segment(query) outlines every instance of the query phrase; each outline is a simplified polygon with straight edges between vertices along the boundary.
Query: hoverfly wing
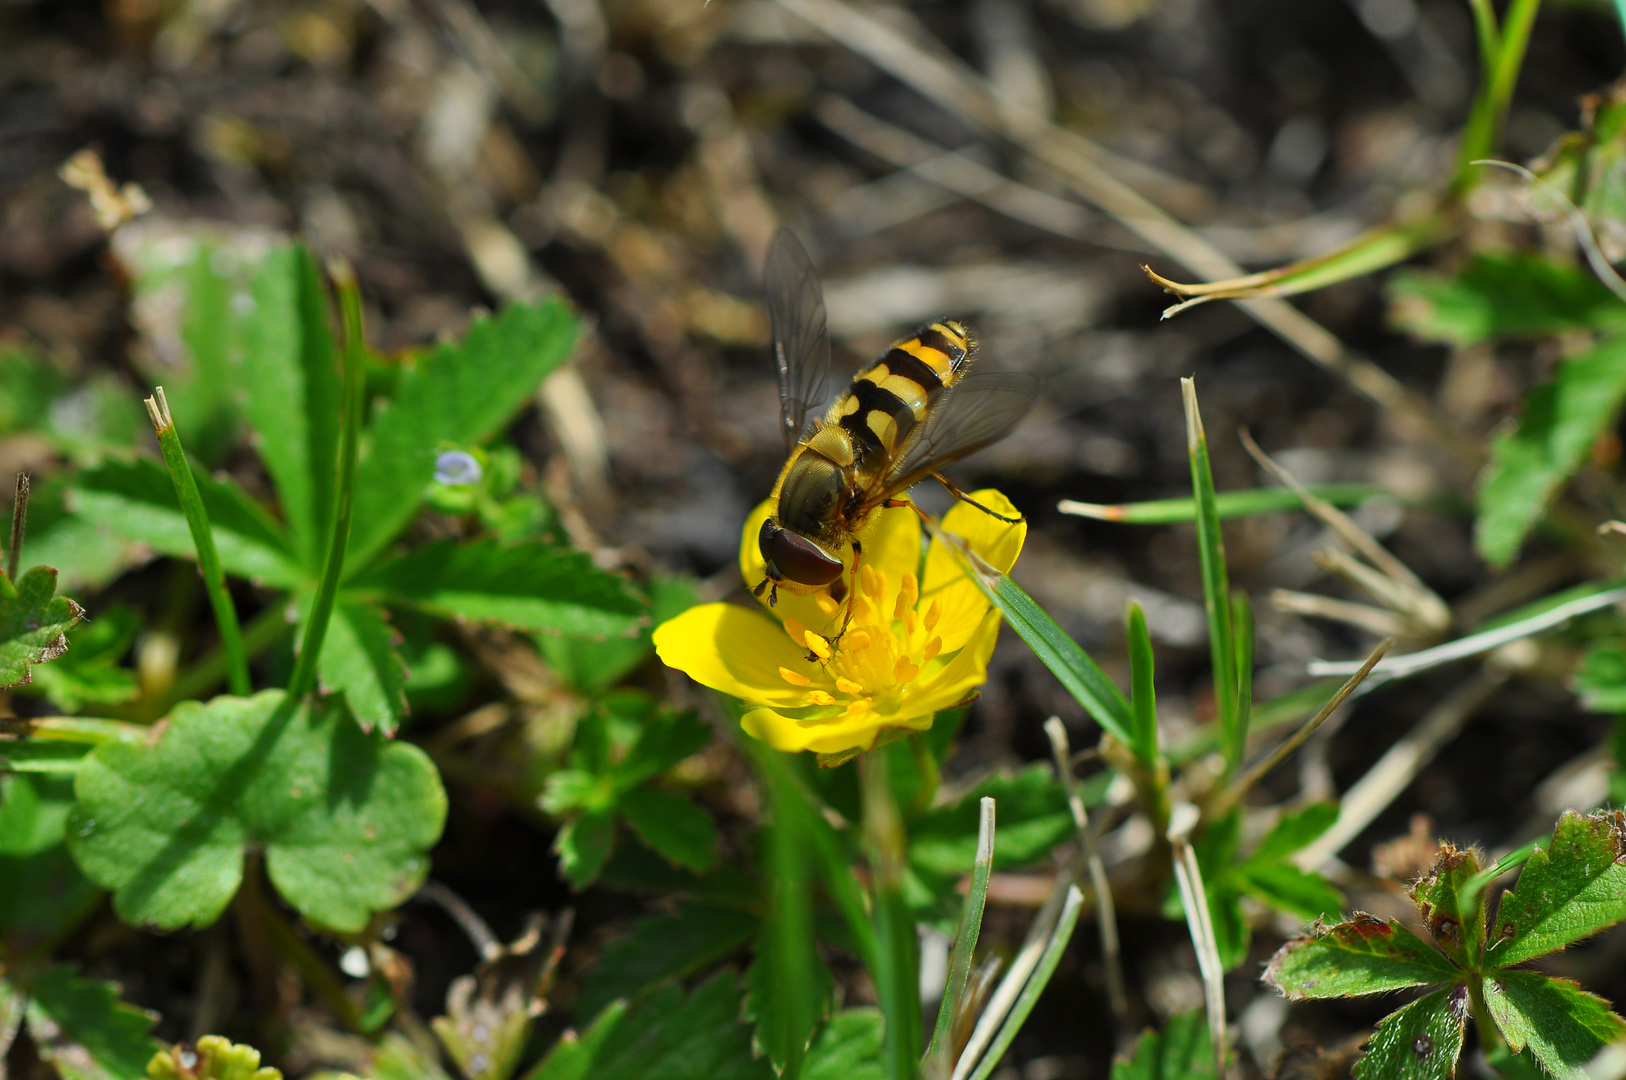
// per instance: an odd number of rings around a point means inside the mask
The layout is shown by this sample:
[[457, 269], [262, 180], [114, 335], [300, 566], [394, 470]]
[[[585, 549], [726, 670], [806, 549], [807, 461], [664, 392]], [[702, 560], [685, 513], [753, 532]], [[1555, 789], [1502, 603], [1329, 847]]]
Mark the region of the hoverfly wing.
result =
[[825, 397], [830, 364], [830, 353], [825, 304], [820, 280], [802, 244], [788, 228], [780, 227], [768, 252], [765, 275], [766, 301], [771, 323], [774, 355], [779, 381], [782, 432], [788, 451], [794, 448], [801, 436], [808, 411]]
[[878, 503], [910, 487], [928, 475], [1005, 437], [1031, 409], [1039, 396], [1040, 380], [1030, 374], [1005, 372], [981, 372], [969, 374], [947, 389], [889, 474], [883, 492], [870, 502]]

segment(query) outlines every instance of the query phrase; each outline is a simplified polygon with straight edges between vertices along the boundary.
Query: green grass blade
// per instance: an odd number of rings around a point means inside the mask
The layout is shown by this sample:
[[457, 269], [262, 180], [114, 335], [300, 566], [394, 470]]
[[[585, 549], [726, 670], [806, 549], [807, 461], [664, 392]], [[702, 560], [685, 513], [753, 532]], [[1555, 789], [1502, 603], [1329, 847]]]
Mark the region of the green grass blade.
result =
[[1253, 615], [1250, 601], [1244, 592], [1237, 590], [1231, 596], [1237, 695], [1236, 760], [1240, 761], [1245, 749], [1251, 721], [1255, 638]]
[[1198, 547], [1208, 624], [1214, 691], [1227, 773], [1235, 769], [1240, 760], [1242, 748], [1237, 695], [1235, 641], [1231, 625], [1230, 592], [1207, 444], [1200, 416], [1193, 378], [1181, 379], [1196, 513]]
[[1480, 172], [1473, 164], [1477, 160], [1494, 156], [1541, 0], [1511, 0], [1498, 32], [1488, 3], [1473, 2], [1481, 54], [1481, 82], [1462, 135], [1458, 159], [1450, 193], [1459, 195], [1473, 186]]
[[953, 1023], [960, 1010], [971, 972], [972, 959], [980, 931], [993, 862], [996, 808], [994, 798], [984, 796], [980, 801], [977, 849], [970, 885], [951, 956], [949, 972], [923, 1069], [928, 1077], [945, 1077], [949, 1074]]
[[[1060, 511], [1071, 515], [1118, 523], [1153, 525], [1188, 523], [1195, 520], [1195, 499], [1172, 498], [1125, 504], [1098, 504], [1063, 499], [1057, 506]], [[1223, 520], [1253, 516], [1267, 513], [1299, 511], [1303, 504], [1294, 492], [1285, 488], [1264, 488], [1216, 494], [1215, 506], [1217, 514]], [[1397, 497], [1376, 486], [1367, 484], [1326, 484], [1310, 486], [1309, 490], [1323, 501], [1339, 507], [1359, 506], [1374, 501], [1394, 501]]]
[[233, 694], [244, 697], [253, 692], [241, 630], [229, 592], [205, 508], [172, 418], [162, 386], [145, 403], [158, 436], [165, 464], [192, 536], [205, 589], [216, 620], [227, 665], [229, 685]]
[[1083, 897], [1077, 885], [1069, 886], [1059, 919], [1032, 975], [1028, 980], [997, 1034], [983, 1054], [969, 1080], [987, 1080], [1022, 1027], [1052, 976], [1070, 940], [1082, 906]]
[[1130, 747], [1141, 764], [1149, 768], [1153, 766], [1158, 753], [1158, 741], [1154, 679], [1154, 655], [1143, 611], [1137, 603], [1131, 601], [1128, 608], [1127, 629], [1128, 648], [1131, 671], [1131, 702], [1133, 714], [1132, 740]]
[[907, 842], [902, 821], [891, 792], [886, 757], [872, 752], [861, 755], [858, 761], [864, 812], [863, 824], [872, 872], [878, 965], [872, 972], [880, 1005], [886, 1018], [885, 1045], [886, 1075], [893, 1080], [916, 1080], [921, 1051], [921, 1022], [916, 931], [914, 920], [902, 893], [907, 859]]
[[1131, 707], [1128, 699], [1079, 645], [1065, 633], [1035, 601], [1010, 578], [977, 555], [960, 538], [940, 530], [936, 534], [960, 558], [971, 579], [1064, 686], [1101, 727], [1125, 745], [1133, 745]]
[[348, 264], [338, 263], [331, 270], [339, 297], [344, 335], [343, 351], [342, 419], [334, 510], [329, 519], [329, 537], [322, 572], [306, 629], [288, 686], [289, 694], [296, 697], [306, 694], [314, 687], [322, 645], [335, 603], [349, 537], [355, 499], [358, 444], [362, 416], [364, 387], [364, 345], [360, 294], [354, 275]]

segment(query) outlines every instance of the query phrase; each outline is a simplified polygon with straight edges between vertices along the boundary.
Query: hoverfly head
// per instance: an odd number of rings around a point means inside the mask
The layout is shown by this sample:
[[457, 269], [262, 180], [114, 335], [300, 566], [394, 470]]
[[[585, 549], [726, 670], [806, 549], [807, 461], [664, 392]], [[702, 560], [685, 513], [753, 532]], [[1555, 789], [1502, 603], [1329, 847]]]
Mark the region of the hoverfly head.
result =
[[842, 562], [829, 554], [810, 539], [778, 525], [770, 518], [765, 520], [759, 535], [759, 547], [765, 562], [767, 578], [776, 584], [786, 580], [805, 586], [824, 586], [840, 579], [844, 570]]

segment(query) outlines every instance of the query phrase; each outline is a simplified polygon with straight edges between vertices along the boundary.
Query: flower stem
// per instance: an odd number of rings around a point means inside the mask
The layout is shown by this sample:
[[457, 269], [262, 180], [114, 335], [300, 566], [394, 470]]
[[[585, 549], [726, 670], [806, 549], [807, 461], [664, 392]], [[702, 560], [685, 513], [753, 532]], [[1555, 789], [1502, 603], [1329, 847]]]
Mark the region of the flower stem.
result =
[[163, 389], [160, 385], [145, 404], [158, 437], [163, 457], [193, 539], [206, 592], [217, 623], [222, 649], [227, 661], [228, 684], [233, 694], [246, 697], [253, 690], [241, 631], [234, 606], [226, 586], [225, 576], [214, 542], [210, 522], [171, 415]]
[[16, 476], [16, 483], [10, 539], [6, 559], [6, 572], [10, 580], [15, 584], [20, 568], [20, 556], [26, 528], [27, 511], [30, 493], [30, 482], [26, 473], [20, 471]]
[[919, 989], [916, 930], [902, 894], [907, 847], [903, 824], [891, 791], [888, 759], [884, 751], [862, 753], [858, 761], [863, 808], [863, 830], [872, 872], [878, 964], [873, 974], [885, 1018], [885, 1054], [890, 1080], [915, 1080], [921, 1055], [922, 1017]]
[[344, 336], [342, 410], [342, 428], [337, 467], [338, 479], [334, 512], [330, 519], [330, 534], [319, 584], [288, 688], [290, 695], [299, 696], [309, 693], [315, 684], [318, 660], [335, 603], [344, 563], [353, 511], [358, 444], [363, 400], [363, 332], [360, 296], [352, 267], [344, 260], [335, 260], [328, 268], [339, 298]]

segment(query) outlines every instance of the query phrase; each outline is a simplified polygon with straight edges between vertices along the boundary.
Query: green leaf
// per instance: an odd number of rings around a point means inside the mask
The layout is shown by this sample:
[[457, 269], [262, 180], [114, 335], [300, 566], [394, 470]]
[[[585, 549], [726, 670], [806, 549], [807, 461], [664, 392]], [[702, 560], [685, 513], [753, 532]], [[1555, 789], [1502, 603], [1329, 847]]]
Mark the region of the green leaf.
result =
[[32, 690], [49, 698], [63, 713], [76, 713], [89, 704], [106, 705], [129, 701], [139, 694], [140, 687], [134, 671], [118, 665], [132, 645], [140, 628], [140, 614], [127, 605], [115, 605], [93, 619], [86, 619], [68, 632], [69, 651], [50, 664], [41, 666], [32, 672]]
[[1543, 336], [1578, 329], [1618, 331], [1626, 321], [1626, 309], [1597, 278], [1580, 267], [1518, 252], [1510, 255], [1481, 254], [1452, 277], [1422, 273], [1399, 273], [1389, 283], [1393, 324], [1424, 338], [1464, 346], [1498, 338]]
[[94, 906], [100, 894], [80, 872], [65, 848], [64, 826], [73, 801], [71, 778], [64, 776], [34, 776], [19, 774], [0, 777], [0, 954], [15, 958], [44, 950], [76, 926]]
[[1447, 954], [1460, 964], [1477, 958], [1483, 947], [1486, 915], [1475, 880], [1482, 871], [1478, 855], [1473, 849], [1462, 850], [1448, 844], [1441, 847], [1429, 872], [1412, 885], [1410, 893], [1431, 936]]
[[[161, 554], [195, 560], [193, 538], [164, 465], [143, 456], [124, 461], [110, 460], [75, 477], [68, 491], [69, 505], [78, 518], [104, 527], [123, 538], [145, 544]], [[301, 582], [305, 575], [293, 558], [284, 530], [231, 480], [211, 478], [202, 469], [193, 470], [223, 567], [228, 573], [272, 587], [291, 587]]]
[[704, 749], [711, 741], [712, 731], [694, 712], [663, 709], [650, 719], [622, 760], [610, 770], [618, 788], [627, 789], [664, 772]]
[[883, 1050], [885, 1019], [879, 1008], [862, 1007], [843, 1010], [833, 1015], [809, 1048], [801, 1073], [801, 1080], [887, 1080]]
[[39, 355], [17, 346], [0, 344], [0, 433], [35, 432], [45, 436], [58, 451], [77, 464], [91, 463], [107, 452], [134, 446], [147, 421], [135, 395], [119, 379], [104, 371], [72, 379]]
[[1335, 802], [1325, 801], [1308, 805], [1297, 811], [1284, 813], [1248, 859], [1252, 864], [1282, 860], [1288, 858], [1318, 838], [1335, 823], [1339, 815], [1339, 805]]
[[497, 622], [525, 630], [574, 634], [630, 637], [648, 623], [644, 605], [621, 578], [595, 568], [587, 554], [536, 542], [510, 546], [486, 539], [466, 544], [444, 541], [423, 547], [363, 574], [348, 584], [351, 592], [370, 592], [386, 604], [392, 599], [408, 602], [445, 616]]
[[365, 565], [413, 518], [434, 475], [434, 459], [447, 446], [477, 445], [493, 434], [521, 408], [544, 378], [567, 357], [575, 339], [577, 320], [562, 301], [550, 300], [535, 304], [516, 304], [472, 325], [461, 343], [443, 345], [402, 375], [394, 400], [379, 410], [371, 425], [370, 449], [359, 468], [355, 518], [347, 563], [352, 568]]
[[393, 1030], [387, 1034], [373, 1051], [371, 1065], [370, 1080], [452, 1080], [442, 1067], [437, 1057], [428, 1055], [411, 1040]]
[[542, 1060], [525, 1076], [524, 1080], [589, 1080], [595, 1059], [606, 1050], [607, 1045], [618, 1029], [628, 1010], [627, 1002], [615, 1001], [599, 1012], [586, 1031], [578, 1035], [574, 1029], [567, 1029]]
[[1356, 996], [1455, 980], [1462, 974], [1449, 960], [1393, 919], [1387, 923], [1365, 912], [1356, 912], [1349, 920], [1331, 927], [1317, 927], [1311, 933], [1288, 942], [1274, 955], [1262, 977], [1291, 1000]]
[[634, 639], [601, 640], [540, 633], [535, 639], [539, 651], [550, 667], [573, 688], [589, 694], [601, 693], [638, 667], [653, 654], [652, 628], [682, 613], [697, 602], [695, 580], [685, 577], [659, 576], [650, 580], [650, 625]]
[[334, 497], [340, 421], [340, 380], [328, 306], [316, 262], [302, 245], [280, 245], [267, 254], [252, 282], [252, 309], [242, 320], [242, 410], [258, 436], [257, 450], [274, 484], [297, 552], [313, 574], [319, 569]]
[[1111, 1080], [1205, 1080], [1214, 1076], [1214, 1055], [1205, 1013], [1199, 1009], [1174, 1014], [1169, 1017], [1162, 1034], [1149, 1029], [1141, 1035], [1130, 1058], [1119, 1056], [1113, 1062]]
[[78, 978], [68, 966], [58, 966], [39, 974], [24, 987], [30, 997], [25, 1010], [29, 1030], [41, 1057], [56, 1068], [64, 1080], [139, 1080], [145, 1076], [147, 1063], [160, 1046], [148, 1033], [156, 1020], [156, 1015], [121, 1002], [114, 986]]
[[1193, 379], [1183, 379], [1188, 451], [1196, 512], [1196, 530], [1207, 621], [1213, 684], [1227, 775], [1239, 765], [1245, 746], [1247, 730], [1239, 708], [1236, 658], [1228, 575], [1207, 443], [1201, 421]]
[[[668, 985], [618, 1017], [609, 1010], [564, 1054], [558, 1046], [526, 1080], [699, 1080], [772, 1080], [773, 1074], [767, 1062], [752, 1056], [750, 1029], [740, 1022], [740, 994], [732, 974], [723, 972], [707, 981], [686, 997], [677, 985]], [[601, 1023], [611, 1029], [601, 1034]]]
[[1052, 849], [1069, 838], [1075, 829], [1064, 789], [1046, 764], [1034, 764], [1013, 775], [987, 777], [950, 805], [931, 810], [910, 824], [910, 862], [918, 869], [937, 875], [957, 877], [970, 872], [976, 855], [981, 797], [996, 799], [995, 868], [1018, 868], [1048, 857]]
[[1461, 1052], [1469, 1009], [1466, 988], [1453, 987], [1433, 992], [1405, 1006], [1381, 1020], [1369, 1043], [1367, 1052], [1354, 1067], [1353, 1074], [1359, 1080], [1450, 1080], [1457, 1075], [1457, 1063]]
[[345, 933], [359, 930], [373, 912], [393, 907], [413, 892], [428, 870], [427, 850], [441, 834], [447, 803], [434, 767], [421, 749], [358, 730], [341, 709], [296, 702], [276, 690], [245, 699], [218, 697], [206, 706], [183, 702], [171, 716], [161, 736], [152, 745], [110, 742], [100, 745], [79, 771], [69, 833], [73, 853], [90, 878], [114, 891], [114, 907], [124, 920], [166, 928], [213, 923], [238, 888], [246, 844], [264, 849], [269, 878], [286, 900], [313, 924]]
[[1131, 600], [1128, 608], [1127, 633], [1132, 686], [1131, 703], [1134, 722], [1131, 749], [1142, 765], [1150, 769], [1154, 765], [1159, 751], [1157, 726], [1154, 675], [1154, 655], [1145, 618], [1140, 606]]
[[714, 866], [718, 860], [719, 837], [709, 815], [680, 795], [648, 787], [639, 787], [621, 794], [617, 804], [619, 810], [629, 824], [650, 847], [677, 865], [702, 873]]
[[68, 510], [65, 480], [53, 476], [34, 486], [29, 506], [29, 519], [21, 566], [46, 565], [59, 569], [59, 588], [99, 588], [130, 567], [145, 561], [150, 556], [145, 546], [122, 538], [106, 527], [74, 515]]
[[1491, 444], [1491, 460], [1480, 482], [1475, 542], [1477, 550], [1494, 566], [1503, 567], [1514, 558], [1531, 528], [1537, 523], [1551, 497], [1582, 463], [1595, 440], [1613, 424], [1626, 391], [1626, 342], [1626, 338], [1606, 341], [1579, 355], [1568, 358], [1559, 366], [1552, 379], [1531, 391], [1516, 430], [1496, 437]]
[[560, 870], [577, 890], [585, 889], [595, 879], [609, 857], [614, 836], [614, 813], [609, 811], [595, 811], [587, 813], [562, 827], [555, 838], [554, 849], [560, 855]]
[[84, 616], [83, 608], [70, 599], [55, 596], [57, 574], [54, 569], [38, 566], [25, 572], [15, 585], [0, 571], [0, 689], [30, 682], [32, 667], [60, 657], [69, 646], [64, 633]]
[[684, 979], [718, 962], [749, 942], [759, 929], [758, 917], [735, 909], [699, 904], [682, 904], [673, 915], [648, 916], [633, 924], [630, 935], [609, 945], [583, 978], [575, 1009], [579, 1016], [594, 1016], [616, 999], [633, 999], [663, 981]]
[[995, 1036], [989, 1043], [975, 1069], [970, 1075], [970, 1080], [988, 1080], [1023, 1026], [1054, 973], [1071, 939], [1083, 901], [1082, 892], [1074, 885], [1069, 888], [1059, 916], [1032, 972]]
[[1514, 889], [1501, 897], [1488, 956], [1492, 963], [1504, 967], [1553, 952], [1626, 919], [1626, 812], [1615, 810], [1583, 816], [1568, 810], [1560, 819], [1546, 850], [1536, 848], [1521, 872]]
[[1304, 871], [1288, 863], [1266, 863], [1244, 866], [1237, 876], [1241, 887], [1272, 908], [1288, 912], [1307, 920], [1339, 917], [1343, 904], [1343, 895], [1319, 875]]
[[1526, 1047], [1545, 1070], [1559, 1080], [1587, 1080], [1586, 1064], [1607, 1044], [1626, 1038], [1626, 1021], [1612, 1012], [1607, 1001], [1581, 990], [1575, 983], [1529, 971], [1503, 971], [1485, 982], [1485, 1004], [1512, 1051], [1523, 1051]]
[[228, 1039], [217, 1035], [204, 1035], [197, 1039], [194, 1059], [188, 1063], [183, 1057], [184, 1045], [161, 1051], [152, 1058], [147, 1067], [147, 1080], [282, 1080], [282, 1073], [274, 1068], [261, 1066], [261, 1053], [251, 1046], [231, 1043]]
[[1626, 713], [1626, 649], [1618, 641], [1594, 642], [1576, 676], [1576, 689], [1583, 707], [1591, 711], [1607, 713]]
[[337, 603], [322, 645], [317, 671], [323, 689], [342, 692], [353, 716], [364, 731], [377, 727], [387, 735], [393, 735], [409, 712], [405, 691], [408, 671], [396, 647], [397, 636], [379, 612], [363, 602]]

